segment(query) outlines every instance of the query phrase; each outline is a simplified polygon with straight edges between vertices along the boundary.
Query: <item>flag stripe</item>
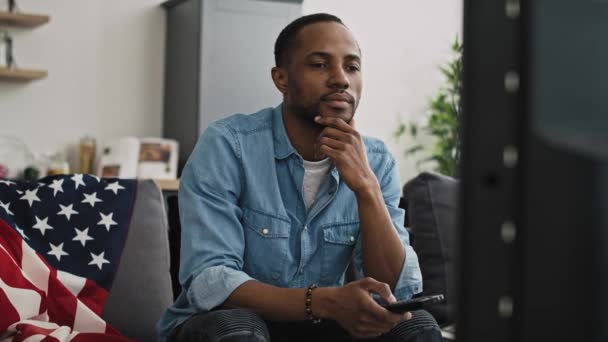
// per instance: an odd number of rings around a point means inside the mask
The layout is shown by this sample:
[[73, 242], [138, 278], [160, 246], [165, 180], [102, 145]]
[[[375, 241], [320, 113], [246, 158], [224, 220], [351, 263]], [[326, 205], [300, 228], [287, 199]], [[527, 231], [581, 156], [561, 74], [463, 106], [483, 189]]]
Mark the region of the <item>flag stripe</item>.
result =
[[7, 295], [5, 294], [3, 290], [0, 290], [0, 308], [2, 308], [2, 313], [0, 316], [0, 331], [4, 331], [14, 322], [20, 320], [20, 316]]
[[9, 302], [18, 314], [18, 320], [25, 319], [37, 315], [39, 310], [42, 298], [36, 291], [9, 286], [0, 278], [0, 288], [4, 294], [9, 298]]
[[36, 252], [24, 241], [22, 243], [22, 255], [21, 264], [23, 271], [28, 279], [39, 289], [46, 293], [48, 290], [48, 284], [49, 280], [50, 272], [49, 268], [43, 260], [37, 256]]
[[57, 276], [58, 278], [74, 296], [78, 296], [80, 292], [84, 287], [86, 282], [86, 278], [76, 276], [66, 272], [62, 271], [58, 271]]

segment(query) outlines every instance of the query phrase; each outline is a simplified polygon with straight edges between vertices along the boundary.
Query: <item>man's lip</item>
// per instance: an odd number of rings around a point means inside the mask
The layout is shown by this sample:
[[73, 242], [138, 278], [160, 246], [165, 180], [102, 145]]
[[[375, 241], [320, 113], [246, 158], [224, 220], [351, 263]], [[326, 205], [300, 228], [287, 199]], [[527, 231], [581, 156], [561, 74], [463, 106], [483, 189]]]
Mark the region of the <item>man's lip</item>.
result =
[[346, 109], [346, 108], [350, 107], [350, 103], [348, 101], [340, 100], [325, 100], [323, 102], [325, 103], [329, 106], [333, 108], [335, 108]]
[[350, 103], [354, 102], [353, 98], [350, 96], [346, 94], [335, 93], [323, 97], [322, 100], [331, 102], [338, 101], [346, 102]]

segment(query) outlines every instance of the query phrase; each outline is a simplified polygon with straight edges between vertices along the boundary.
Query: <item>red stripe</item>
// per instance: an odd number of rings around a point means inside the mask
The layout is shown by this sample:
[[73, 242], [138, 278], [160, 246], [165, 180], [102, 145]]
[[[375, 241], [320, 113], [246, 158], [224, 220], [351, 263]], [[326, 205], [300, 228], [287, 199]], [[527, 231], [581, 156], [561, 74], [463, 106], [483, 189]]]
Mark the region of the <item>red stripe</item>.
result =
[[12, 227], [7, 224], [4, 220], [0, 219], [0, 232], [2, 232], [0, 243], [14, 258], [14, 259], [18, 261], [18, 265], [21, 265], [22, 253], [21, 245], [22, 241], [21, 237]]
[[87, 306], [98, 315], [101, 316], [103, 311], [104, 306], [109, 294], [103, 287], [99, 286], [93, 281], [87, 279], [83, 288], [78, 295], [78, 299]]
[[[14, 256], [10, 254], [10, 250], [8, 255], [4, 250], [0, 249], [0, 277], [8, 286], [36, 291], [44, 298], [45, 295], [43, 291], [40, 290], [25, 277], [20, 267], [18, 266]], [[0, 245], [5, 241], [0, 235]]]
[[73, 326], [76, 310], [76, 299], [72, 293], [61, 283], [57, 277], [57, 271], [51, 268], [51, 272], [49, 277], [48, 292], [48, 299], [47, 303], [49, 320], [59, 325]]
[[0, 290], [0, 332], [6, 331], [8, 327], [19, 320], [20, 318], [17, 311], [15, 310], [4, 291]]
[[40, 335], [47, 336], [43, 341], [58, 341], [53, 337], [47, 337], [52, 332], [57, 329], [48, 329], [39, 327], [31, 324], [26, 323], [16, 324], [16, 329], [19, 333], [15, 335], [12, 341], [15, 342], [21, 342], [31, 336], [36, 335]]

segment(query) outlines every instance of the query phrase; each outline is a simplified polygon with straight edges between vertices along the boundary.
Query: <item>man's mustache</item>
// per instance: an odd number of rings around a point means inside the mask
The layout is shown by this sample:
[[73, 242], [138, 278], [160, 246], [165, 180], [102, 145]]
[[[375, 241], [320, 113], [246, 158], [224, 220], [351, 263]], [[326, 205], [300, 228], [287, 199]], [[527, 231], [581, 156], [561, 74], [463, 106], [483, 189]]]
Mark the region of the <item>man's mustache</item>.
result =
[[332, 92], [321, 96], [321, 100], [324, 101], [333, 101], [331, 100], [345, 101], [349, 103], [354, 103], [355, 101], [354, 97], [350, 94], [344, 91], [340, 91], [336, 92]]

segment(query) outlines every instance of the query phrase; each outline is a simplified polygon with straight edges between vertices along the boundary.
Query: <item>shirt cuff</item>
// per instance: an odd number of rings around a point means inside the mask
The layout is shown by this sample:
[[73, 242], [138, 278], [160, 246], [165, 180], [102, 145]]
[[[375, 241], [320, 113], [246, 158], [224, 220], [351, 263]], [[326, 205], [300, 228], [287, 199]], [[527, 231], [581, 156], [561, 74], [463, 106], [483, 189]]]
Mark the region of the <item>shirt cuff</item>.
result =
[[194, 278], [188, 290], [187, 295], [188, 301], [197, 309], [201, 311], [208, 311], [222, 304], [229, 296], [233, 291], [245, 282], [254, 279], [242, 271], [236, 270], [223, 266], [215, 266], [206, 269]]
[[405, 245], [405, 251], [406, 257], [400, 276], [395, 286], [394, 295], [398, 300], [406, 300], [411, 299], [413, 295], [422, 292], [423, 288], [422, 277], [418, 261], [418, 257], [416, 253], [410, 245]]

